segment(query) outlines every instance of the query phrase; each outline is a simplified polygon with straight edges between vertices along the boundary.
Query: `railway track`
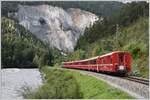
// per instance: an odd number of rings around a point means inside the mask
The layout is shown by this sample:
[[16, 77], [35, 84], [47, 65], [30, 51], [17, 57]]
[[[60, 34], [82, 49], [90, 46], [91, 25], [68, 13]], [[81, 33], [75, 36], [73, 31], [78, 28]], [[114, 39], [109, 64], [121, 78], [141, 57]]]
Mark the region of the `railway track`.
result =
[[76, 69], [64, 69], [66, 70], [70, 70], [80, 72], [81, 74], [95, 77], [98, 79], [102, 80], [111, 85], [122, 90], [126, 92], [132, 96], [138, 99], [144, 99], [149, 98], [149, 84], [148, 86], [149, 82], [148, 79], [133, 77], [134, 76], [124, 77], [119, 77], [105, 74], [99, 73], [88, 71]]
[[[128, 77], [123, 77], [121, 78], [127, 80], [131, 81], [145, 85], [147, 85], [148, 87], [149, 83], [149, 79], [139, 77], [131, 76], [126, 76]], [[93, 74], [94, 76], [98, 74], [99, 73], [92, 72], [90, 72], [95, 74]], [[81, 70], [78, 69], [73, 69], [79, 71]], [[116, 77], [118, 76], [113, 76]], [[106, 73], [106, 75], [107, 75], [107, 74]]]
[[125, 79], [139, 83], [146, 85], [149, 85], [149, 80], [148, 79], [136, 77], [132, 76], [129, 76], [124, 78]]

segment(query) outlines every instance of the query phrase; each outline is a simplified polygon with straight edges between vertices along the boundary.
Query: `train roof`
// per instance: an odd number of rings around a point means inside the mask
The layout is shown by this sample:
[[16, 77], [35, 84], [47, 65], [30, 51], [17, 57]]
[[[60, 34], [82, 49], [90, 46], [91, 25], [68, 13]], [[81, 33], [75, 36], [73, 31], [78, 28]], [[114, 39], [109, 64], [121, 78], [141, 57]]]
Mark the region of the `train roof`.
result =
[[103, 57], [111, 55], [114, 53], [118, 53], [127, 52], [125, 51], [113, 51], [115, 52], [108, 53], [103, 55], [90, 58], [89, 59], [79, 60], [74, 61], [64, 62], [62, 63], [69, 63], [78, 62], [82, 62], [92, 60], [97, 59], [99, 57]]

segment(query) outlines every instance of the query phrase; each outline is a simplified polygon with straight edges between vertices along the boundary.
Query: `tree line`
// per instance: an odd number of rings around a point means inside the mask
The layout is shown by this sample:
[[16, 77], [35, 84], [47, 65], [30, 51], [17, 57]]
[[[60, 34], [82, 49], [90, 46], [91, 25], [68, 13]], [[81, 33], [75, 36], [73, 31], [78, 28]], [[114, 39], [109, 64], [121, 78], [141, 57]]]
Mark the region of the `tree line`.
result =
[[23, 27], [16, 22], [10, 19], [3, 17], [2, 20], [2, 24], [1, 22], [2, 27], [1, 36], [2, 41], [1, 44], [2, 64], [2, 68], [9, 67], [20, 67], [18, 68], [27, 67], [41, 67], [41, 66], [46, 64], [51, 65], [52, 63], [53, 55], [52, 57], [51, 51], [46, 44], [45, 44], [40, 40], [33, 35], [33, 34], [28, 31]]

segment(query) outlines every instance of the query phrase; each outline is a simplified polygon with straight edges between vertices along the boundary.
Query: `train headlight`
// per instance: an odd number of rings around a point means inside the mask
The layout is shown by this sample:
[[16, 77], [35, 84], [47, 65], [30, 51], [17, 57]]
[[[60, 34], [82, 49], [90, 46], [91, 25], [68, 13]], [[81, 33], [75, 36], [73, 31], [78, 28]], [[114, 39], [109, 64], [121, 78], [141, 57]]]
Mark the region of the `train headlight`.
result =
[[119, 66], [119, 70], [124, 70], [125, 69], [124, 66], [120, 65], [122, 66]]

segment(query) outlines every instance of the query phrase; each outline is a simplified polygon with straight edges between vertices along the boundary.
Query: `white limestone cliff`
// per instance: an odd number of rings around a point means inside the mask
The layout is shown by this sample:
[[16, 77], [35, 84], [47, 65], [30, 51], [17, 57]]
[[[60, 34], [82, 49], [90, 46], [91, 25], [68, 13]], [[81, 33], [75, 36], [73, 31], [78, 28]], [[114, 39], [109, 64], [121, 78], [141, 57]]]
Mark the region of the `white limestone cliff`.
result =
[[70, 8], [66, 10], [63, 9], [58, 7], [54, 7], [49, 5], [28, 6], [19, 5], [18, 8], [17, 16], [20, 24], [22, 25], [31, 32], [35, 35], [40, 39], [48, 43], [50, 47], [55, 47], [59, 49], [59, 50], [72, 52], [73, 51], [78, 39], [80, 35], [83, 35], [85, 28], [91, 26], [89, 25], [93, 25], [94, 22], [98, 20], [98, 18], [96, 15], [86, 11], [75, 8]]

